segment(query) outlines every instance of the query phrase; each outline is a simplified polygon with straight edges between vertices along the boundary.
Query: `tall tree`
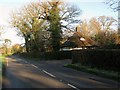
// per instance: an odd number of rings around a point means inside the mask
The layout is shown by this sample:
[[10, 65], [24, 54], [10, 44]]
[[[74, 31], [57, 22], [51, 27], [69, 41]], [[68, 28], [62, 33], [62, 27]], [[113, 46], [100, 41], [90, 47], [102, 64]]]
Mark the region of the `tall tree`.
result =
[[60, 14], [59, 4], [61, 3], [59, 1], [57, 2], [49, 2], [49, 3], [51, 7], [51, 9], [49, 11], [49, 19], [48, 19], [50, 23], [49, 31], [51, 32], [51, 39], [52, 37], [51, 43], [54, 51], [55, 51], [59, 50], [60, 46], [61, 32], [62, 34], [61, 27], [61, 23], [60, 22], [61, 18], [59, 12]]
[[8, 54], [8, 46], [9, 48], [11, 44], [11, 40], [9, 39], [5, 39], [3, 45], [5, 50], [5, 54]]
[[114, 19], [115, 18], [105, 16], [101, 16], [98, 18], [93, 18], [89, 21], [86, 21], [86, 20], [79, 24], [79, 30], [78, 28], [79, 32], [80, 32], [82, 33], [84, 38], [88, 37], [89, 35], [89, 38], [94, 39], [98, 45], [112, 44], [113, 42], [113, 44], [116, 43], [117, 34], [116, 33], [114, 30], [112, 25], [117, 21]]
[[120, 0], [105, 0], [105, 3], [110, 6], [111, 9], [115, 12], [120, 10]]
[[117, 14], [118, 21], [117, 19], [118, 27], [118, 33], [120, 36], [120, 0], [105, 0], [104, 2]]
[[81, 10], [75, 7], [71, 6], [66, 6], [63, 1], [62, 3], [61, 0], [56, 0], [58, 1], [50, 0], [52, 1], [48, 1], [46, 5], [46, 3], [42, 3], [42, 5], [41, 5], [43, 9], [45, 14], [44, 15], [44, 16], [40, 16], [43, 18], [44, 17], [44, 19], [48, 20], [50, 24], [49, 29], [49, 30], [51, 33], [51, 39], [52, 37], [51, 42], [52, 46], [54, 51], [59, 50], [60, 46], [60, 42], [62, 33], [64, 29], [70, 30], [71, 28], [71, 24], [76, 23], [79, 21], [78, 18], [75, 17], [78, 17], [80, 15], [81, 11]]
[[12, 21], [11, 22], [12, 26], [16, 27], [19, 35], [23, 36], [25, 40], [26, 51], [29, 52], [33, 50], [34, 49], [38, 50], [38, 46], [39, 47], [37, 43], [39, 42], [37, 41], [36, 41], [38, 37], [38, 34], [39, 30], [43, 30], [43, 29], [47, 28], [47, 24], [45, 27], [45, 22], [46, 24], [45, 20], [41, 19], [39, 19], [39, 13], [40, 15], [39, 10], [40, 12], [38, 5], [37, 7], [36, 3], [30, 3], [30, 4], [26, 6], [22, 9], [21, 8], [21, 13], [13, 13], [12, 17]]
[[[38, 48], [40, 47], [37, 47], [38, 43], [37, 41], [36, 41], [38, 37], [36, 37], [40, 35], [37, 33], [41, 30], [45, 31], [50, 33], [51, 43], [53, 50], [59, 50], [60, 45], [60, 41], [62, 33], [63, 28], [69, 29], [68, 28], [69, 25], [74, 23], [77, 22], [76, 18], [74, 18], [80, 14], [80, 10], [76, 9], [72, 7], [68, 7], [66, 8], [64, 4], [60, 0], [56, 1], [52, 0], [47, 0], [49, 1], [43, 2], [32, 3], [24, 7], [24, 9], [22, 9], [20, 13], [16, 14], [13, 15], [12, 18], [13, 16], [12, 22], [12, 26], [18, 27], [16, 28], [19, 29], [22, 36], [25, 38], [27, 51], [31, 51], [28, 49], [30, 48], [30, 44], [34, 44], [33, 45]], [[63, 23], [67, 22], [68, 24], [66, 25]]]

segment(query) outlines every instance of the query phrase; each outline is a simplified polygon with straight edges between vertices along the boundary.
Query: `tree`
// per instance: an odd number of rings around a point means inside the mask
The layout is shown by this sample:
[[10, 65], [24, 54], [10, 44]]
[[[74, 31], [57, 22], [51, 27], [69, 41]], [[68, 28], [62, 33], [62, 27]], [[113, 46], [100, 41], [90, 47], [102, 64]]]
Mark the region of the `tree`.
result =
[[76, 23], [79, 21], [78, 18], [75, 18], [80, 15], [81, 10], [72, 6], [65, 6], [64, 2], [61, 2], [61, 0], [56, 1], [52, 0], [41, 4], [43, 12], [45, 13], [39, 17], [45, 19], [50, 23], [49, 30], [51, 33], [51, 41], [52, 47], [54, 51], [59, 50], [60, 46], [60, 42], [62, 33], [64, 29], [70, 30], [71, 28], [71, 24]]
[[[1, 37], [1, 35], [4, 33], [4, 26], [0, 25], [0, 37]], [[1, 38], [0, 38], [1, 39]], [[0, 40], [1, 41], [1, 40]]]
[[50, 6], [51, 4], [51, 9], [49, 11], [49, 19], [48, 19], [50, 24], [49, 29], [49, 30], [51, 33], [51, 39], [52, 37], [51, 43], [54, 51], [55, 51], [59, 50], [60, 46], [61, 32], [62, 34], [61, 27], [61, 23], [60, 22], [61, 18], [59, 12], [60, 14], [59, 4], [62, 2], [57, 1], [59, 2], [49, 2]]
[[9, 39], [5, 39], [3, 45], [5, 52], [5, 54], [8, 54], [8, 49], [9, 51], [8, 47], [9, 48], [11, 44], [11, 40]]
[[2, 26], [0, 26], [0, 40], [1, 42], [1, 35], [2, 31], [1, 30], [2, 30]]
[[17, 53], [21, 53], [23, 50], [23, 48], [20, 44], [16, 44], [12, 46], [12, 53], [15, 53], [13, 54]]
[[1, 35], [2, 25], [1, 27], [0, 25], [0, 37]]
[[[68, 29], [69, 25], [78, 21], [75, 18], [76, 15], [77, 17], [80, 13], [80, 10], [76, 9], [72, 7], [70, 7], [66, 8], [60, 0], [56, 1], [52, 0], [51, 1], [43, 2], [31, 3], [28, 5], [26, 5], [20, 12], [22, 13], [15, 14], [17, 13], [13, 13], [11, 23], [12, 21], [12, 26], [16, 27], [19, 32], [20, 30], [19, 34], [23, 36], [25, 39], [25, 43], [27, 52], [30, 52], [32, 49], [32, 47], [36, 48], [36, 50], [39, 50], [38, 41], [37, 41], [40, 34], [38, 33], [42, 33], [39, 31], [45, 31], [49, 33], [50, 35], [51, 44], [54, 51], [55, 50], [59, 50], [60, 46], [60, 42], [62, 33], [62, 28], [64, 28]], [[63, 24], [65, 21], [69, 23], [67, 25]], [[44, 37], [41, 37], [43, 41], [44, 41]], [[42, 36], [44, 36], [43, 34]]]
[[45, 27], [45, 22], [46, 24], [45, 20], [41, 19], [39, 19], [39, 13], [40, 15], [39, 11], [39, 7], [35, 7], [37, 6], [36, 3], [30, 3], [30, 4], [26, 6], [22, 9], [21, 8], [21, 13], [14, 13], [12, 14], [12, 18], [11, 23], [12, 21], [11, 25], [17, 28], [18, 34], [22, 36], [23, 38], [24, 36], [25, 41], [26, 51], [29, 52], [33, 50], [34, 49], [38, 50], [38, 47], [40, 47], [36, 44], [39, 42], [35, 40], [37, 40], [39, 31], [47, 28], [47, 24]]
[[112, 44], [112, 43], [114, 44], [116, 43], [117, 35], [116, 31], [114, 30], [112, 25], [117, 21], [113, 18], [111, 17], [101, 16], [97, 18], [93, 18], [89, 21], [86, 21], [86, 20], [79, 24], [79, 26], [77, 27], [79, 31], [82, 35], [82, 37], [87, 38], [85, 37], [89, 37], [91, 39], [95, 40], [96, 43], [101, 46], [103, 45]]
[[110, 6], [111, 9], [115, 12], [120, 10], [120, 0], [105, 0], [105, 3]]
[[98, 21], [101, 27], [101, 30], [95, 35], [95, 39], [98, 43], [100, 46], [112, 44], [116, 44], [117, 34], [115, 30], [114, 30], [112, 25], [117, 21], [113, 18], [112, 17], [100, 16], [98, 19]]
[[117, 11], [117, 15], [118, 21], [117, 20], [118, 23], [118, 33], [120, 36], [120, 14], [119, 16], [120, 12], [120, 0], [105, 0], [105, 3], [116, 13]]

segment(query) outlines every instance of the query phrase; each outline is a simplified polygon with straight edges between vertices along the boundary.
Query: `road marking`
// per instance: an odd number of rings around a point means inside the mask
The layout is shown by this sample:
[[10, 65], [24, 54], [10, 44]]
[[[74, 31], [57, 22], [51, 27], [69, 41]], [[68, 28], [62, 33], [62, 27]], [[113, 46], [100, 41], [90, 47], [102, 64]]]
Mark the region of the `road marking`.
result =
[[38, 68], [38, 67], [32, 64], [31, 64], [33, 67]]
[[50, 76], [55, 78], [55, 76], [48, 72], [44, 70], [42, 70], [43, 72], [49, 75], [50, 75]]
[[77, 90], [81, 90], [79, 89], [73, 85], [69, 84], [66, 84], [69, 86]]

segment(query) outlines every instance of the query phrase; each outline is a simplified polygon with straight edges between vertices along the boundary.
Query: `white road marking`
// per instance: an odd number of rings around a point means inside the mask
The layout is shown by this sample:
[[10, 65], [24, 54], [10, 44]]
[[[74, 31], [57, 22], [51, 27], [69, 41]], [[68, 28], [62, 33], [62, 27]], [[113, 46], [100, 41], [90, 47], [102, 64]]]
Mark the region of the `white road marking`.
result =
[[69, 86], [77, 90], [81, 90], [76, 87], [70, 84], [66, 84]]
[[49, 75], [50, 75], [50, 76], [55, 78], [55, 76], [48, 72], [44, 70], [42, 70], [43, 72]]
[[32, 64], [31, 64], [33, 67], [38, 68], [38, 67]]

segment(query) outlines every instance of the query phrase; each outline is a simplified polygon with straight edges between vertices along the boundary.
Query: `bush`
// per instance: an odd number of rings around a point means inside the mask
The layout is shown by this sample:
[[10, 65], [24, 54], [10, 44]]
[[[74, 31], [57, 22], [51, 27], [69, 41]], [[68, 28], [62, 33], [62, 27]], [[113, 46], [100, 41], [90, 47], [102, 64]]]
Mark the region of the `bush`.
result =
[[54, 59], [58, 60], [65, 59], [71, 59], [71, 51], [56, 51], [52, 52], [37, 52], [23, 53], [19, 54], [22, 55], [24, 57], [36, 58], [49, 59]]
[[73, 51], [72, 54], [72, 63], [77, 63], [75, 62], [81, 63], [81, 64], [90, 66], [95, 67], [107, 69], [116, 70], [118, 71], [118, 68], [120, 68], [120, 50], [107, 50], [107, 49], [105, 50], [101, 49], [93, 50], [87, 49], [89, 50], [85, 50]]
[[55, 59], [59, 60], [64, 59], [71, 59], [71, 51], [56, 51], [52, 52], [48, 52], [44, 53], [44, 58], [47, 59]]
[[120, 76], [118, 74], [118, 72], [117, 72], [106, 70], [96, 68], [92, 68], [87, 66], [78, 65], [74, 64], [68, 64], [63, 67], [66, 67], [71, 68], [76, 70], [85, 72], [89, 73], [100, 76], [108, 78], [115, 80], [120, 81], [120, 79], [117, 78], [120, 78]]
[[99, 48], [106, 49], [120, 49], [120, 44], [109, 44], [111, 45], [106, 45]]

